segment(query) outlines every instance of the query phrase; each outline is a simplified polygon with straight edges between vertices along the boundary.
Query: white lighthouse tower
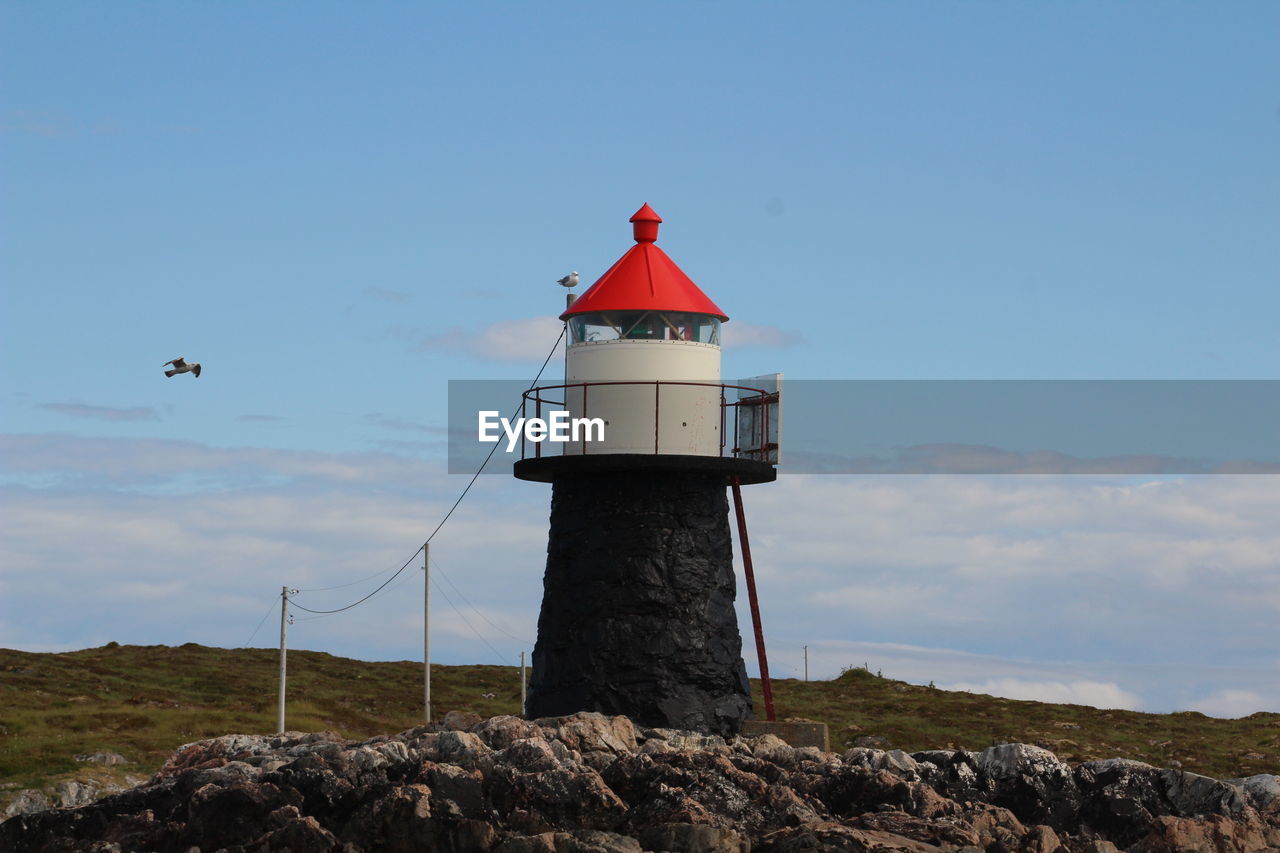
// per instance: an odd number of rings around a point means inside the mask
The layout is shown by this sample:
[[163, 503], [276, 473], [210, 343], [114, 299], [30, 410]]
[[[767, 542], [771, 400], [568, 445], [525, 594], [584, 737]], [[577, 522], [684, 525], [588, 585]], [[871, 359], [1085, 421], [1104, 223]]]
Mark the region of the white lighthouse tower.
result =
[[[605, 457], [646, 455], [645, 467], [662, 466], [653, 456], [701, 457], [708, 468], [737, 477], [742, 484], [774, 480], [777, 455], [777, 388], [750, 388], [721, 382], [721, 326], [729, 317], [656, 245], [660, 217], [647, 203], [631, 217], [635, 245], [560, 315], [568, 331], [564, 385], [539, 388], [527, 395], [526, 416], [543, 416], [548, 410], [565, 408], [572, 419], [601, 419], [604, 423], [603, 438], [582, 430], [581, 440], [563, 443], [563, 456], [593, 456], [592, 469], [606, 463]], [[533, 448], [534, 457], [516, 464], [517, 478], [548, 481], [564, 466], [543, 457], [541, 446]], [[695, 462], [687, 458], [668, 461], [676, 468], [687, 468]]]
[[607, 422], [603, 441], [589, 447], [569, 443], [565, 452], [721, 455], [720, 327], [728, 318], [655, 243], [661, 219], [647, 203], [631, 218], [636, 244], [560, 317], [567, 321], [566, 381], [568, 409], [573, 417], [603, 417]]
[[[513, 471], [517, 478], [554, 484], [543, 596], [526, 713], [537, 718], [588, 710], [627, 715], [641, 724], [735, 734], [752, 712], [734, 605], [735, 587], [726, 489], [776, 479], [776, 389], [746, 388], [721, 382], [720, 332], [728, 317], [655, 243], [661, 218], [646, 203], [631, 219], [635, 244], [561, 315], [568, 331], [565, 383], [527, 391], [525, 417], [567, 410], [571, 418], [603, 420], [603, 437], [588, 434], [544, 455], [542, 442], [525, 448]], [[757, 645], [767, 686], [762, 639], [757, 620]]]

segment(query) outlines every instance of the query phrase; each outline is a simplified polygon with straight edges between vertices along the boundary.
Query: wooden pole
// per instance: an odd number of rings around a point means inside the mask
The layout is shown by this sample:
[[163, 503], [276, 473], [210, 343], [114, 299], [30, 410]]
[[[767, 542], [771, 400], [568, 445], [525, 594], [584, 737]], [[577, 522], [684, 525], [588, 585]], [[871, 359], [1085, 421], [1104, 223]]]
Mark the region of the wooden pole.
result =
[[429, 725], [431, 721], [431, 543], [427, 542], [422, 545], [422, 721]]
[[741, 497], [740, 480], [736, 475], [732, 481], [732, 488], [745, 576], [747, 585], [765, 705], [766, 721], [775, 721], [773, 698], [754, 576], [744, 510]]
[[283, 586], [281, 596], [282, 600], [281, 611], [279, 661], [279, 684], [278, 699], [277, 732], [282, 734], [285, 730], [286, 674], [287, 634], [288, 606], [288, 596], [289, 590], [287, 586]]

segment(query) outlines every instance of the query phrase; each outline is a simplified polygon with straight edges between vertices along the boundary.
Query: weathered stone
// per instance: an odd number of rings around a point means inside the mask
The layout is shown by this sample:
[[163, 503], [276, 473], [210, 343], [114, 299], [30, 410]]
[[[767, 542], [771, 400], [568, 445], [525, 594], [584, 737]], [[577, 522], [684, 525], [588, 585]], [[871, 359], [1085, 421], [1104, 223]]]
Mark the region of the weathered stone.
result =
[[1274, 776], [1224, 782], [1128, 761], [1089, 762], [1071, 769], [1040, 748], [1012, 744], [977, 754], [960, 751], [898, 752], [855, 748], [842, 757], [812, 748], [793, 748], [772, 737], [731, 741], [675, 730], [643, 729], [640, 748], [630, 722], [585, 713], [533, 723], [513, 719], [484, 721], [468, 732], [419, 729], [352, 743], [332, 735], [232, 736], [184, 746], [147, 784], [76, 807], [16, 815], [0, 825], [0, 850], [17, 852], [75, 850], [201, 850], [440, 851], [635, 853], [639, 850], [754, 850], [945, 851], [949, 853], [1155, 853], [1200, 851], [1243, 853], [1280, 848], [1280, 816], [1275, 809]]
[[760, 843], [752, 848], [756, 853], [806, 853], [817, 850], [844, 853], [937, 853], [939, 848], [935, 845], [881, 831], [857, 829], [836, 823], [823, 823], [818, 825], [779, 830], [765, 836]]
[[984, 849], [1001, 839], [1019, 838], [1025, 835], [1027, 830], [1014, 814], [1005, 808], [981, 804], [972, 810], [969, 822], [974, 832], [978, 835], [979, 843]]
[[1099, 839], [1088, 841], [1083, 849], [1082, 853], [1120, 853], [1119, 849], [1112, 842]]
[[482, 721], [479, 725], [472, 728], [472, 732], [492, 749], [502, 750], [519, 740], [545, 737], [541, 727], [538, 723], [509, 715], [501, 715]]
[[704, 825], [684, 823], [671, 823], [650, 827], [639, 832], [638, 839], [644, 849], [658, 851], [680, 851], [684, 853], [751, 853], [751, 842], [737, 831]]
[[446, 731], [441, 733], [438, 742], [438, 760], [445, 762], [468, 766], [473, 766], [478, 759], [493, 752], [479, 736], [471, 732], [459, 731]]
[[845, 823], [861, 828], [943, 847], [977, 847], [980, 840], [979, 834], [959, 820], [937, 820], [918, 817], [901, 811], [876, 812], [860, 815]]
[[806, 720], [790, 719], [782, 721], [750, 720], [744, 722], [741, 732], [744, 737], [751, 737], [766, 734], [774, 734], [793, 747], [815, 747], [825, 752], [830, 750], [829, 730], [826, 723]]
[[790, 762], [795, 749], [772, 733], [750, 738], [747, 742], [753, 756], [766, 760], [776, 762]]
[[1238, 785], [1243, 789], [1251, 804], [1255, 808], [1263, 815], [1280, 814], [1280, 776], [1269, 774], [1259, 774], [1247, 778], [1228, 780], [1229, 783]]
[[537, 835], [512, 835], [503, 840], [495, 849], [494, 853], [556, 853], [555, 833], [547, 832]]
[[1056, 832], [1050, 826], [1040, 825], [1032, 828], [1022, 840], [1023, 850], [1027, 853], [1067, 853], [1066, 849], [1062, 844]]
[[91, 782], [83, 782], [75, 780], [66, 780], [58, 783], [55, 787], [54, 791], [59, 803], [62, 808], [74, 808], [93, 802], [99, 794], [100, 790], [98, 784]]
[[910, 755], [900, 750], [886, 751], [882, 750], [856, 747], [846, 751], [841, 758], [848, 764], [876, 770], [887, 770], [905, 779], [916, 780], [921, 778], [919, 763]]
[[1241, 823], [1219, 815], [1211, 815], [1202, 820], [1163, 815], [1155, 817], [1150, 834], [1138, 845], [1144, 853], [1258, 853], [1272, 849], [1264, 829], [1252, 821]]
[[641, 853], [641, 847], [635, 839], [617, 834], [590, 830], [574, 832], [548, 832], [533, 836], [511, 836], [496, 848], [495, 853]]
[[620, 754], [636, 750], [637, 735], [631, 720], [625, 716], [609, 716], [596, 712], [580, 712], [562, 717], [540, 719], [536, 721], [547, 737], [563, 744], [570, 749], [583, 753], [594, 751], [604, 751]]
[[1164, 794], [1178, 815], [1193, 816], [1216, 814], [1238, 816], [1248, 804], [1248, 798], [1240, 788], [1211, 778], [1179, 770], [1160, 770], [1159, 775], [1164, 787]]
[[1024, 821], [1059, 827], [1070, 825], [1074, 822], [1078, 808], [1078, 789], [1070, 767], [1058, 759], [1052, 752], [1030, 744], [1001, 744], [982, 751], [976, 758], [977, 769], [985, 776], [991, 795], [991, 803], [1009, 808]]
[[704, 749], [708, 747], [726, 745], [725, 739], [718, 735], [709, 735], [689, 732], [676, 729], [658, 728], [645, 728], [640, 731], [638, 736], [643, 739], [645, 745], [653, 742], [662, 743], [672, 749]]
[[314, 817], [301, 815], [295, 806], [285, 806], [269, 815], [267, 825], [274, 826], [270, 831], [251, 842], [248, 846], [252, 849], [302, 851], [310, 853], [326, 853], [337, 848], [338, 842], [334, 835], [322, 827]]
[[75, 761], [100, 764], [106, 766], [116, 766], [130, 763], [126, 758], [118, 753], [112, 752], [97, 752], [92, 754], [84, 753], [74, 755]]
[[16, 815], [27, 814], [43, 811], [52, 806], [47, 795], [41, 791], [34, 789], [24, 789], [19, 791], [12, 801], [7, 806], [4, 815], [5, 819]]
[[553, 485], [548, 553], [543, 596], [526, 711], [536, 718], [584, 711], [623, 714], [644, 725], [732, 735], [751, 714], [750, 695], [734, 607], [735, 587], [724, 476], [666, 472], [657, 474], [636, 471], [624, 477], [583, 475], [559, 477]]
[[380, 797], [368, 800], [343, 821], [340, 839], [358, 847], [375, 841], [383, 849], [394, 851], [421, 849], [419, 838], [426, 833], [429, 821], [432, 817], [431, 799], [432, 791], [426, 785], [412, 784], [391, 789]]
[[478, 715], [472, 712], [468, 712], [452, 710], [445, 714], [440, 724], [447, 730], [467, 730], [482, 723], [482, 718]]

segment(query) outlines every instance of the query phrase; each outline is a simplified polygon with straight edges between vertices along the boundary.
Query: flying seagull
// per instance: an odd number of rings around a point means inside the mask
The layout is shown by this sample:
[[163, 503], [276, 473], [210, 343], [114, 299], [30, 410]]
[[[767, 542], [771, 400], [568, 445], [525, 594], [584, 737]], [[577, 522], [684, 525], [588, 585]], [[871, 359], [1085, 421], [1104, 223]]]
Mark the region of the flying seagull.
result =
[[173, 370], [165, 370], [165, 375], [170, 378], [179, 373], [192, 373], [199, 378], [201, 371], [201, 365], [198, 363], [187, 364], [181, 356], [168, 362], [163, 366], [173, 365]]
[[577, 271], [573, 271], [568, 275], [558, 280], [558, 284], [567, 288], [575, 287], [579, 282], [579, 274]]

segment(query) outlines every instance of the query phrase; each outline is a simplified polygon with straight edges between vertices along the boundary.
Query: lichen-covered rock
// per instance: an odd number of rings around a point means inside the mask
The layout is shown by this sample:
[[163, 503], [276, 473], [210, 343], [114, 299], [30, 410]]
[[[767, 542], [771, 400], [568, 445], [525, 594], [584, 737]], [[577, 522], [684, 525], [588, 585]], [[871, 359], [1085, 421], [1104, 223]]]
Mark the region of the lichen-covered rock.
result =
[[24, 789], [19, 791], [7, 807], [3, 817], [8, 818], [17, 815], [34, 813], [49, 809], [51, 805], [49, 798], [44, 792], [36, 789]]
[[1269, 774], [1259, 774], [1245, 778], [1228, 780], [1228, 783], [1237, 785], [1242, 788], [1248, 798], [1251, 805], [1263, 815], [1280, 815], [1280, 776]]
[[859, 748], [840, 755], [790, 747], [770, 736], [728, 740], [680, 730], [636, 728], [627, 720], [588, 713], [529, 722], [510, 717], [482, 721], [466, 731], [420, 728], [357, 742], [331, 735], [229, 736], [183, 746], [148, 783], [85, 805], [18, 815], [0, 825], [0, 851], [276, 850], [337, 851], [496, 851], [500, 853], [638, 853], [664, 850], [715, 853], [832, 850], [925, 853], [1152, 853], [1201, 851], [1249, 853], [1280, 849], [1280, 823], [1272, 775], [1224, 782], [1129, 761], [1090, 762], [1071, 769], [1041, 748], [1014, 744], [976, 753], [941, 751], [914, 754]]
[[130, 763], [123, 755], [113, 752], [102, 751], [93, 753], [83, 753], [74, 755], [75, 761], [99, 764], [105, 766], [116, 766]]
[[637, 743], [637, 733], [630, 719], [624, 715], [608, 716], [595, 712], [582, 712], [562, 717], [536, 720], [547, 737], [581, 753], [603, 751], [619, 754], [635, 750]]
[[493, 750], [501, 750], [520, 740], [526, 740], [532, 738], [546, 738], [542, 728], [537, 722], [510, 715], [503, 715], [490, 718], [473, 727], [471, 731]]
[[1033, 823], [1042, 823], [1054, 826], [1064, 826], [1073, 823], [1078, 809], [1079, 793], [1071, 768], [1046, 749], [1029, 744], [1003, 744], [988, 748], [977, 755], [976, 767], [985, 777], [991, 803], [1008, 808]]
[[747, 837], [736, 831], [701, 824], [679, 823], [668, 823], [640, 829], [637, 838], [644, 850], [679, 851], [683, 853], [751, 853], [751, 844]]

